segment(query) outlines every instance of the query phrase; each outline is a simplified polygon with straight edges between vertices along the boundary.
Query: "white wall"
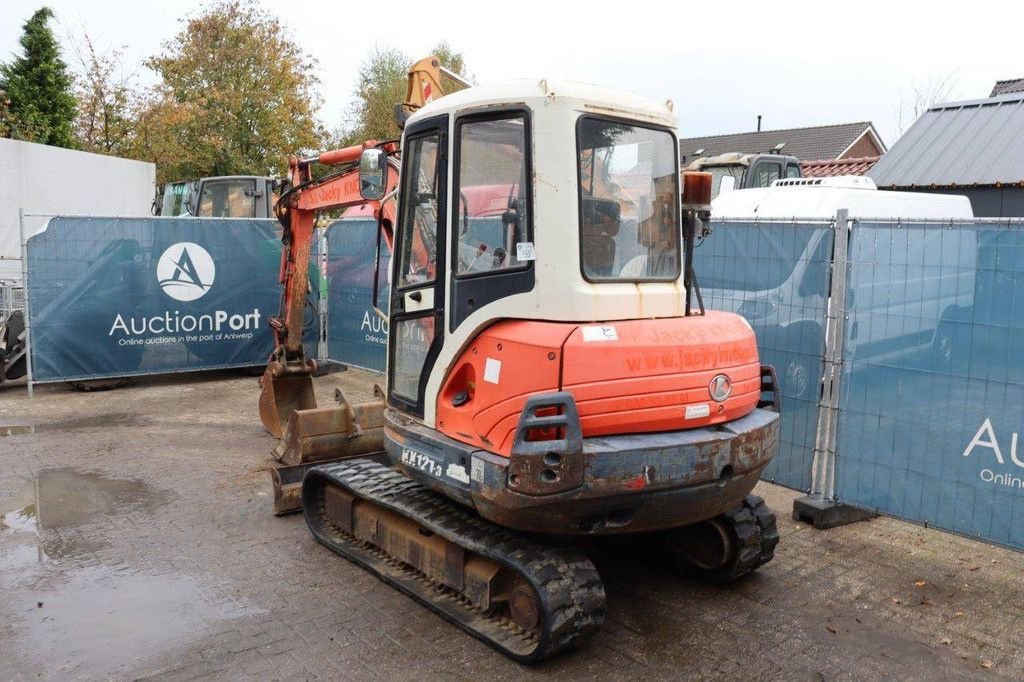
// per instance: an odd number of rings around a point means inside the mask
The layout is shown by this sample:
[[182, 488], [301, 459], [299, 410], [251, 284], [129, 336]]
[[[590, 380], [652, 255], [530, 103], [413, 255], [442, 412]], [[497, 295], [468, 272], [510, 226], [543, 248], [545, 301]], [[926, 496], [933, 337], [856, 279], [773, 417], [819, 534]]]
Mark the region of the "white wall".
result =
[[[19, 224], [19, 209], [23, 208], [26, 213], [57, 215], [120, 216], [149, 216], [155, 189], [155, 164], [7, 139], [0, 139], [0, 281], [21, 279]], [[44, 229], [47, 217], [26, 218], [26, 237]]]

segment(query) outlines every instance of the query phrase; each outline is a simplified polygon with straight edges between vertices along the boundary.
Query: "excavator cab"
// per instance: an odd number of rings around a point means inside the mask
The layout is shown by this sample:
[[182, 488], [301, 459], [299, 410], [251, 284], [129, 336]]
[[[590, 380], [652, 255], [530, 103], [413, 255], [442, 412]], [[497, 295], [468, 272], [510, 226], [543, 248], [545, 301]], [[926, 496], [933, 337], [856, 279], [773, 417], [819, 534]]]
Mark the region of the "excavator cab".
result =
[[[406, 122], [394, 242], [384, 443], [390, 461], [413, 479], [468, 504], [491, 521], [530, 532], [576, 534], [654, 530], [693, 523], [739, 505], [775, 451], [778, 414], [762, 408], [762, 372], [751, 327], [737, 315], [691, 308], [693, 234], [704, 229], [708, 199], [687, 198], [681, 186], [672, 106], [584, 84], [517, 83], [464, 90], [424, 106]], [[667, 433], [676, 433], [679, 458], [696, 468], [647, 462], [642, 451], [665, 453]], [[629, 487], [653, 489], [649, 498], [622, 499]], [[717, 454], [706, 464], [696, 452], [712, 443]]]

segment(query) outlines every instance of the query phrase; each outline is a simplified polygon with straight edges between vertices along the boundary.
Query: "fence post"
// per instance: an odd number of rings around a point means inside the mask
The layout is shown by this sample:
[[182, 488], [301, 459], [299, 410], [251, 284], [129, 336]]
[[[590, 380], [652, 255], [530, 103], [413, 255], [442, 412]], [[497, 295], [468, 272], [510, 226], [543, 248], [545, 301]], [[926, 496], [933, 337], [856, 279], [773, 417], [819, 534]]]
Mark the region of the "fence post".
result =
[[32, 400], [34, 393], [31, 349], [31, 327], [30, 304], [28, 273], [28, 256], [24, 208], [19, 206], [19, 228], [22, 264], [22, 278], [24, 297], [25, 347], [26, 374], [28, 397]]
[[327, 237], [328, 227], [320, 230], [319, 241], [319, 251], [318, 266], [320, 270], [318, 305], [319, 332], [318, 337], [317, 359], [320, 363], [324, 363], [328, 357], [328, 303], [329, 287], [328, 280], [329, 246]]
[[847, 297], [848, 250], [852, 224], [847, 209], [839, 209], [833, 221], [834, 238], [829, 291], [825, 321], [826, 329], [821, 378], [821, 396], [819, 402], [812, 471], [812, 484], [808, 495], [794, 501], [793, 518], [809, 522], [819, 529], [829, 528], [865, 519], [877, 515], [872, 512], [841, 503], [835, 499], [836, 443], [844, 359], [844, 346], [846, 322], [848, 316]]

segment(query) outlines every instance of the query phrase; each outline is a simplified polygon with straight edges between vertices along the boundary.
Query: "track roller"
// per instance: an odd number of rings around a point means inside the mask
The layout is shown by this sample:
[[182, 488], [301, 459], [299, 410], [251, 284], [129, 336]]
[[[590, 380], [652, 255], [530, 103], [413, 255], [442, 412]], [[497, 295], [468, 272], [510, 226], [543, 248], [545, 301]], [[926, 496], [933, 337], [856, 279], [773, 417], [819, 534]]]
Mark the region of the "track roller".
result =
[[310, 468], [303, 481], [302, 501], [305, 518], [316, 540], [413, 598], [482, 641], [520, 662], [532, 663], [579, 644], [600, 629], [605, 613], [604, 585], [590, 560], [576, 549], [548, 544], [486, 521], [469, 510], [378, 463], [360, 458]]
[[667, 532], [664, 536], [669, 554], [680, 568], [716, 584], [727, 584], [736, 581], [771, 560], [779, 540], [775, 516], [759, 496], [750, 495], [735, 509], [713, 519]]

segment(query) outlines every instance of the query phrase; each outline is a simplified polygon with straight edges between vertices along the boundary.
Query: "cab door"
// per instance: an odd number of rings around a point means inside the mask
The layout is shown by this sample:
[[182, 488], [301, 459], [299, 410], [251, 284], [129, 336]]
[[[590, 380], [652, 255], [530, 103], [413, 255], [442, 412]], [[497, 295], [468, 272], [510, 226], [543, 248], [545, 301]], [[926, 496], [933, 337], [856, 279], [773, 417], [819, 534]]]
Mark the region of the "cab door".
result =
[[403, 147], [399, 214], [395, 238], [389, 320], [388, 394], [389, 404], [417, 417], [423, 417], [425, 386], [443, 342], [444, 330], [445, 272], [445, 217], [447, 213], [447, 141], [448, 115], [430, 118], [407, 127]]

